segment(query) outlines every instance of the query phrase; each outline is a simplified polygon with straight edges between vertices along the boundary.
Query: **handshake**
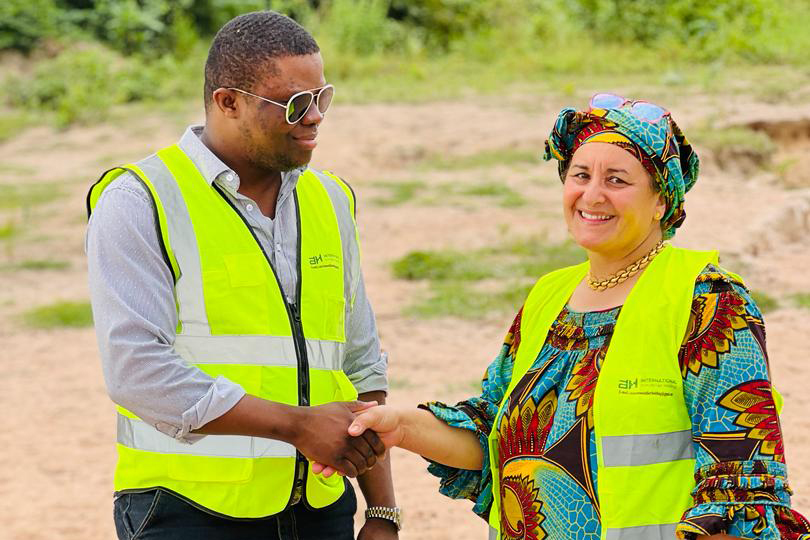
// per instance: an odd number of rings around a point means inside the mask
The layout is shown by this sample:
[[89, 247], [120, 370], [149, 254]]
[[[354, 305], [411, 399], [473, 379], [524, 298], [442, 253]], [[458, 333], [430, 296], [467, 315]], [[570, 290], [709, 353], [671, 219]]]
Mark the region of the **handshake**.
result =
[[378, 406], [376, 402], [349, 401], [351, 402], [337, 402], [306, 408], [298, 427], [296, 436], [293, 443], [304, 456], [313, 463], [313, 472], [328, 477], [336, 473], [346, 476], [353, 477], [364, 474], [376, 464], [377, 460], [383, 458], [387, 450], [402, 441], [402, 431], [394, 410], [386, 406]]

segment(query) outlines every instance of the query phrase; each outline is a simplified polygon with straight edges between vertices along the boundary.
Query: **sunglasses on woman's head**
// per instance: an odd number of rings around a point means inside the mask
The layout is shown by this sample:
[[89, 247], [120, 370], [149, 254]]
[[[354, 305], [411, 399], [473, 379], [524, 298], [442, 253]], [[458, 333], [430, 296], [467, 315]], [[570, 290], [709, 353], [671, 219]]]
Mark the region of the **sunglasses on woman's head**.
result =
[[334, 96], [334, 86], [329, 84], [319, 88], [302, 91], [295, 94], [288, 99], [286, 103], [279, 102], [233, 87], [227, 88], [256, 98], [278, 106], [285, 109], [285, 118], [288, 124], [294, 124], [298, 122], [305, 116], [312, 104], [314, 102], [321, 114], [325, 114]]
[[617, 95], [608, 93], [600, 93], [594, 95], [590, 101], [590, 109], [620, 109], [629, 108], [630, 111], [637, 119], [653, 123], [670, 114], [667, 110], [657, 105], [644, 101], [633, 101]]

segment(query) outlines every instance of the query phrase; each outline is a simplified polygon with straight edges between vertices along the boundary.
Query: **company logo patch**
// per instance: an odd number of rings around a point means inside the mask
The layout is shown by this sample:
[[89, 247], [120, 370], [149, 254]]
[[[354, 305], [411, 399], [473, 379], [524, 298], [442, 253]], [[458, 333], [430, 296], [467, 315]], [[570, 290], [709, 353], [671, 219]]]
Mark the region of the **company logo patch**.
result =
[[677, 386], [677, 380], [670, 378], [663, 378], [648, 377], [644, 378], [624, 379], [619, 380], [617, 388], [619, 394], [630, 395], [646, 395], [664, 397], [668, 397], [673, 396]]
[[332, 254], [318, 254], [309, 257], [308, 260], [309, 264], [312, 269], [316, 269], [329, 268], [340, 269], [341, 265], [341, 259], [339, 256]]

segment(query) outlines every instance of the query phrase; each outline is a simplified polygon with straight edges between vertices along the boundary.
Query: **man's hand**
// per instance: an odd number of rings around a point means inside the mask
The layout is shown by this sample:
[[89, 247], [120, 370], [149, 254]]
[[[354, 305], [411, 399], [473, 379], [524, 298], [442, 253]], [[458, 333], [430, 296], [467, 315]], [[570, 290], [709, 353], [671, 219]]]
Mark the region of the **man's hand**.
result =
[[348, 428], [359, 412], [376, 405], [376, 402], [354, 402], [336, 402], [323, 405], [298, 409], [302, 415], [293, 442], [294, 446], [311, 461], [321, 463], [350, 477], [354, 477], [365, 472], [376, 463], [377, 457], [385, 454], [385, 446], [373, 431], [366, 431], [358, 436], [349, 435]]
[[396, 525], [390, 521], [378, 518], [369, 518], [361, 529], [356, 540], [394, 540], [398, 539], [398, 531]]
[[[383, 405], [372, 407], [357, 411], [357, 416], [348, 428], [348, 432], [351, 436], [364, 437], [376, 432], [378, 438], [387, 449], [400, 444], [404, 437], [404, 430], [401, 424], [401, 420], [397, 410], [391, 407]], [[329, 477], [340, 470], [319, 460], [315, 460], [313, 464], [313, 472]]]

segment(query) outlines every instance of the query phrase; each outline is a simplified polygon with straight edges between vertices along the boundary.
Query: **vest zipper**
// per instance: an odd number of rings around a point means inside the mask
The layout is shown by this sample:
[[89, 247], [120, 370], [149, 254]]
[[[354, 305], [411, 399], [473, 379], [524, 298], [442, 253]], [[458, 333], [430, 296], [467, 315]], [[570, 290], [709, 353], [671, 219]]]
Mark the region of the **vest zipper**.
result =
[[[263, 254], [274, 275], [286, 309], [291, 329], [297, 360], [298, 394], [298, 406], [309, 406], [310, 397], [309, 386], [309, 372], [306, 346], [299, 307], [301, 302], [302, 279], [301, 266], [301, 230], [299, 205], [297, 191], [293, 190], [297, 229], [297, 239], [298, 259], [297, 270], [296, 303], [291, 303], [287, 299], [277, 273], [267, 253], [246, 219], [229, 198], [214, 182], [212, 186], [231, 207], [243, 222]], [[287, 507], [297, 503], [305, 496], [304, 489], [308, 467], [307, 459], [296, 449], [295, 477]]]
[[[310, 406], [310, 383], [308, 359], [300, 310], [302, 293], [302, 241], [300, 209], [297, 190], [293, 190], [292, 194], [296, 217], [298, 262], [296, 266], [297, 278], [295, 303], [290, 305], [293, 318], [293, 335], [296, 348], [298, 363], [298, 394], [300, 406]], [[308, 469], [308, 463], [305, 457], [297, 450], [296, 455], [296, 476], [291, 496], [290, 504], [295, 504], [303, 499], [306, 505], [305, 487]]]

